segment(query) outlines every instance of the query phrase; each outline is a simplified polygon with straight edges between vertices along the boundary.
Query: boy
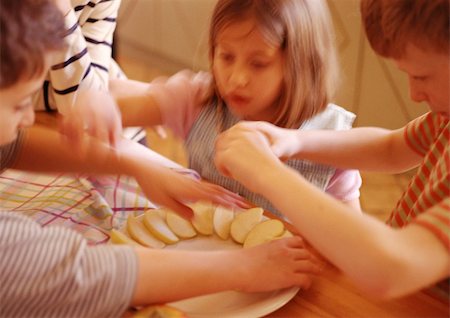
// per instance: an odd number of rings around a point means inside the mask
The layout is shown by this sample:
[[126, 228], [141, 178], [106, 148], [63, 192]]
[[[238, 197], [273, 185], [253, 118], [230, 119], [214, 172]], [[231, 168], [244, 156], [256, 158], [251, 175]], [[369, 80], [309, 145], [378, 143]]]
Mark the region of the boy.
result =
[[[450, 202], [449, 89], [449, 0], [363, 0], [361, 4], [362, 16], [368, 38], [375, 51], [385, 57], [392, 58], [400, 69], [408, 74], [412, 99], [417, 102], [426, 101], [432, 111], [395, 131], [372, 128], [359, 128], [341, 132], [313, 131], [295, 131], [277, 128], [265, 123], [243, 123], [224, 133], [217, 143], [216, 163], [223, 173], [233, 176], [252, 190], [265, 196], [290, 219], [300, 232], [313, 246], [346, 274], [361, 288], [380, 297], [387, 298], [399, 297], [429, 286], [449, 277], [450, 269]], [[281, 164], [277, 158], [300, 158], [344, 168], [378, 171], [401, 172], [418, 166], [417, 173], [388, 220], [388, 226], [367, 215], [356, 215], [346, 207], [314, 188], [298, 175]], [[445, 292], [448, 293], [448, 285], [445, 281]]]
[[[11, 317], [116, 317], [122, 315], [128, 306], [171, 301], [202, 294], [234, 289], [252, 292], [281, 288], [296, 285], [307, 287], [310, 283], [309, 273], [317, 273], [317, 266], [310, 261], [298, 237], [251, 249], [215, 252], [170, 251], [107, 245], [88, 246], [86, 240], [77, 233], [61, 227], [41, 227], [27, 218], [11, 212], [0, 212], [0, 316]], [[136, 177], [144, 191], [156, 201], [188, 216], [191, 212], [178, 197], [188, 201], [207, 199], [222, 203], [240, 203], [236, 197], [216, 186], [205, 184], [162, 167], [154, 163], [155, 157], [147, 149], [129, 141], [119, 141], [116, 150], [84, 135], [81, 139], [81, 148], [87, 160], [73, 155], [73, 150], [63, 145], [58, 134], [43, 128], [25, 128], [33, 123], [34, 115], [30, 97], [41, 85], [53, 53], [64, 47], [63, 37], [64, 27], [62, 15], [50, 0], [0, 0], [0, 171], [8, 167], [37, 171], [70, 171], [100, 173], [121, 173]], [[113, 103], [106, 94], [101, 102]]]

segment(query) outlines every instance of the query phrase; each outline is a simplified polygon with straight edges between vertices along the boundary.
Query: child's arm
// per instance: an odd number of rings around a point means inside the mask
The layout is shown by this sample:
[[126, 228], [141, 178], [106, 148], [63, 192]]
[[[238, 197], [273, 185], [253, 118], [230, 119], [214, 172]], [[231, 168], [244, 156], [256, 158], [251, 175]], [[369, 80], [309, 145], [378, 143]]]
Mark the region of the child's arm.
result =
[[181, 174], [167, 167], [178, 169], [180, 166], [144, 147], [129, 140], [121, 140], [115, 149], [87, 136], [83, 138], [79, 154], [63, 142], [61, 135], [49, 129], [40, 127], [32, 127], [26, 132], [17, 158], [12, 167], [24, 170], [44, 172], [71, 172], [101, 174], [125, 174], [135, 177], [146, 195], [154, 202], [171, 208], [188, 218], [193, 212], [183, 204], [186, 202], [200, 200], [208, 200], [224, 205], [242, 205], [242, 199], [236, 195], [218, 186], [202, 182], [192, 177]]
[[76, 101], [79, 89], [86, 88], [108, 91], [109, 73], [112, 60], [111, 55], [112, 49], [113, 35], [116, 25], [116, 20], [121, 1], [93, 1], [94, 9], [88, 6], [89, 17], [81, 26], [70, 0], [54, 0], [65, 16], [65, 22], [67, 31], [65, 38], [67, 45], [67, 49], [56, 53], [49, 74], [50, 82], [45, 92], [53, 97], [48, 100], [53, 100], [57, 105], [45, 105], [51, 107], [56, 107], [61, 114], [66, 114]]
[[142, 82], [131, 80], [112, 79], [109, 84], [110, 92], [116, 101], [122, 114], [122, 123], [124, 127], [137, 126], [149, 127], [162, 124], [162, 116], [157, 102], [149, 92], [150, 88], [150, 84]]
[[204, 294], [230, 290], [237, 290], [245, 292], [261, 292], [293, 286], [297, 286], [307, 289], [311, 283], [311, 274], [316, 275], [319, 271], [314, 259], [304, 247], [301, 239], [296, 237], [287, 239], [278, 240], [252, 248], [246, 249], [213, 251], [177, 251], [137, 248], [138, 261], [139, 265], [135, 291], [132, 302], [133, 306], [152, 303], [163, 303]]
[[187, 134], [205, 102], [210, 92], [211, 77], [209, 73], [201, 72], [195, 73], [188, 70], [183, 70], [168, 78], [158, 77], [149, 84], [135, 81], [125, 80], [111, 80], [110, 85], [110, 89], [118, 104], [122, 113], [122, 118], [124, 126], [152, 126], [161, 124], [169, 128], [179, 137], [183, 139]]
[[407, 145], [404, 136], [405, 128], [392, 131], [379, 128], [356, 128], [345, 131], [311, 131], [283, 129], [267, 123], [259, 122], [255, 123], [248, 122], [240, 124], [243, 129], [255, 129], [265, 134], [271, 141], [273, 151], [279, 158], [294, 158], [305, 159], [342, 168], [350, 168], [370, 171], [401, 172], [411, 169], [419, 164], [422, 158]]
[[246, 129], [233, 129], [224, 134], [217, 144], [216, 163], [220, 170], [236, 179], [249, 189], [264, 196], [293, 223], [302, 235], [323, 255], [350, 277], [361, 288], [375, 295], [386, 298], [397, 297], [418, 290], [449, 276], [450, 260], [446, 247], [438, 238], [422, 227], [413, 224], [399, 230], [391, 228], [368, 215], [357, 214], [340, 202], [325, 194], [304, 180], [299, 174], [282, 164], [273, 153], [268, 140], [261, 133]]

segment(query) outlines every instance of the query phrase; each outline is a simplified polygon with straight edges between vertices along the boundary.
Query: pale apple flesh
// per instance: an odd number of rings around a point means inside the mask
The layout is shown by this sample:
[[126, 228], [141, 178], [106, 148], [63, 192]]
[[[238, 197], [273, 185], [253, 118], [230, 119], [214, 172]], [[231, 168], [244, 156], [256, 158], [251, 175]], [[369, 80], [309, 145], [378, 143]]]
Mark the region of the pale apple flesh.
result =
[[115, 229], [112, 229], [110, 232], [110, 239], [112, 243], [117, 244], [124, 244], [136, 246], [142, 246], [132, 239], [123, 233]]
[[151, 234], [149, 232], [146, 228], [142, 222], [142, 218], [135, 218], [134, 216], [130, 215], [127, 220], [127, 230], [130, 236], [139, 243], [145, 246], [155, 248], [162, 248], [166, 245]]
[[231, 224], [234, 219], [234, 214], [233, 210], [220, 206], [218, 206], [215, 210], [213, 220], [213, 225], [215, 233], [216, 233], [221, 239], [226, 240], [230, 237], [230, 232]]
[[257, 224], [256, 224], [248, 234], [243, 244], [243, 248], [247, 248], [259, 245], [273, 240], [277, 238], [282, 235], [285, 231], [284, 225], [281, 221], [274, 219], [270, 219]]
[[156, 210], [150, 210], [144, 213], [144, 217], [143, 224], [152, 235], [161, 241], [167, 244], [173, 244], [178, 242], [179, 238], [174, 234], [165, 221], [165, 217], [166, 216], [162, 217], [160, 211]]
[[187, 317], [184, 313], [177, 309], [166, 305], [153, 305], [140, 310], [131, 317], [136, 318], [187, 318]]
[[262, 221], [263, 213], [263, 208], [251, 208], [253, 209], [246, 210], [240, 213], [237, 213], [231, 225], [230, 230], [231, 237], [237, 242], [242, 244], [245, 240], [248, 234], [254, 226]]
[[166, 220], [167, 224], [172, 231], [179, 237], [183, 239], [187, 239], [195, 237], [197, 234], [192, 224], [192, 223], [173, 212], [167, 211], [166, 216]]
[[198, 233], [208, 236], [214, 234], [213, 223], [213, 218], [215, 207], [213, 204], [206, 202], [197, 202], [191, 206], [194, 213], [194, 215], [191, 220], [192, 224]]

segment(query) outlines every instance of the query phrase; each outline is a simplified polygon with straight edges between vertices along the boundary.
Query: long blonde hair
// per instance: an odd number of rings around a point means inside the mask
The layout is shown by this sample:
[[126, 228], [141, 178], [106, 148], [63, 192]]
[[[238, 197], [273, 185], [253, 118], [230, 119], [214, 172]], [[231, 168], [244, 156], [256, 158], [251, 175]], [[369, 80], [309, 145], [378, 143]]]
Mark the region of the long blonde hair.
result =
[[[337, 59], [332, 24], [327, 5], [323, 0], [219, 0], [214, 9], [210, 24], [209, 43], [209, 56], [212, 69], [217, 36], [225, 28], [234, 22], [249, 18], [253, 18], [256, 22], [258, 29], [269, 42], [280, 46], [284, 55], [284, 76], [283, 85], [273, 123], [281, 127], [292, 128], [298, 128], [301, 123], [322, 111], [334, 96], [338, 75]], [[210, 100], [218, 101], [219, 107], [225, 107], [224, 103], [213, 80], [213, 93]]]

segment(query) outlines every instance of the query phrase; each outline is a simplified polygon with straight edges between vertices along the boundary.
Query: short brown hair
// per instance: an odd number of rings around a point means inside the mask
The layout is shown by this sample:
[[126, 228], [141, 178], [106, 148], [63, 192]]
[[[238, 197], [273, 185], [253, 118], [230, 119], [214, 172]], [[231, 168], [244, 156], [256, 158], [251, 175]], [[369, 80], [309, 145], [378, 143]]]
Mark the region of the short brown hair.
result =
[[[323, 110], [333, 97], [337, 84], [338, 73], [337, 56], [331, 19], [325, 0], [219, 0], [215, 7], [211, 21], [209, 39], [209, 53], [211, 62], [213, 61], [217, 35], [230, 24], [241, 19], [254, 18], [260, 31], [268, 41], [280, 46], [284, 56], [284, 77], [283, 86], [278, 103], [277, 112], [273, 124], [288, 128], [298, 128], [302, 122], [312, 117]], [[224, 103], [216, 91], [214, 97], [223, 107]]]
[[64, 40], [65, 28], [63, 15], [54, 4], [52, 0], [0, 0], [0, 89], [7, 88], [24, 79], [29, 79], [41, 74], [45, 69], [45, 56], [48, 52], [64, 48]]
[[361, 0], [361, 11], [362, 19], [367, 37], [373, 49], [382, 56], [386, 57], [397, 58], [402, 57], [408, 44], [413, 44], [418, 47], [424, 49], [429, 49], [441, 53], [449, 53], [449, 0]]

